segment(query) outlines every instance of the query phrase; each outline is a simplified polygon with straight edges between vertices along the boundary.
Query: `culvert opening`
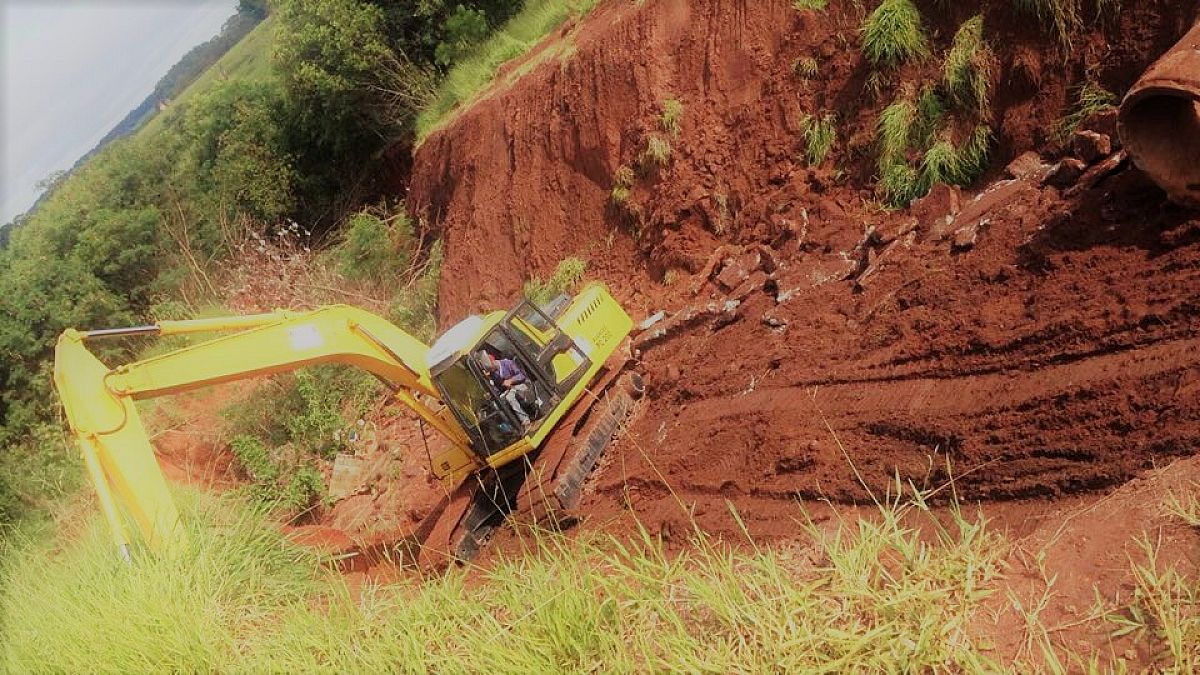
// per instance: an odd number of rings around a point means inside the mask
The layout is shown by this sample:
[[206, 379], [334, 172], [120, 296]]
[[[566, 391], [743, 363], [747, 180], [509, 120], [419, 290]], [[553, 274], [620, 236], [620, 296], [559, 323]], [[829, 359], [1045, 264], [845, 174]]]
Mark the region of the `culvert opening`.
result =
[[1122, 112], [1122, 139], [1138, 166], [1163, 187], [1173, 199], [1200, 207], [1200, 103], [1185, 93], [1171, 90], [1144, 93]]

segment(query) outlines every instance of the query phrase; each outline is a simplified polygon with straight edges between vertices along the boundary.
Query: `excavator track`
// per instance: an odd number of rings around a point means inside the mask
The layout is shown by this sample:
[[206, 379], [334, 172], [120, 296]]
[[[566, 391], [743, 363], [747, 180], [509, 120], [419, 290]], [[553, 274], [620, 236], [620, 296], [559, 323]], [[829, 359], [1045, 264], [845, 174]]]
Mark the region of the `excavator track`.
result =
[[592, 394], [595, 402], [589, 406], [580, 406], [563, 423], [538, 454], [493, 471], [465, 484], [450, 498], [431, 523], [422, 528], [426, 534], [417, 562], [420, 567], [436, 567], [454, 560], [465, 562], [474, 558], [506, 518], [513, 517], [521, 522], [562, 527], [571, 524], [570, 510], [579, 503], [585, 481], [624, 422], [632, 413], [644, 390], [641, 376], [624, 372], [625, 363], [621, 363], [610, 369], [598, 379]]

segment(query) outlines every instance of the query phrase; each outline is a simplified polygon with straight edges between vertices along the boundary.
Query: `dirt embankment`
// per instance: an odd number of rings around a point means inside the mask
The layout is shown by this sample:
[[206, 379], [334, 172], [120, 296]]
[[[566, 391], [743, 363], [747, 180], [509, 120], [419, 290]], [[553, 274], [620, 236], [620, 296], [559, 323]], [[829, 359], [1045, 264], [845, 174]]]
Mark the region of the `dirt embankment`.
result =
[[[981, 201], [943, 192], [908, 211], [881, 212], [872, 192], [876, 116], [905, 82], [937, 82], [941, 58], [902, 68], [873, 95], [856, 34], [862, 15], [835, 2], [826, 13], [794, 11], [790, 2], [649, 0], [643, 4], [610, 1], [557, 36], [560, 46], [519, 80], [499, 85], [417, 149], [409, 200], [442, 227], [448, 247], [438, 308], [444, 323], [479, 308], [508, 304], [529, 274], [545, 274], [566, 255], [582, 254], [636, 314], [705, 300], [689, 293], [710, 254], [725, 242], [766, 244], [781, 265], [763, 291], [746, 297], [732, 317], [702, 323], [645, 351], [650, 400], [599, 476], [584, 509], [599, 518], [620, 517], [632, 503], [639, 516], [665, 525], [682, 518], [680, 497], [707, 528], [734, 528], [724, 501], [732, 499], [757, 534], [794, 533], [794, 498], [858, 501], [900, 479], [932, 488], [955, 476], [955, 490], [966, 499], [1048, 498], [1118, 485], [1140, 470], [1195, 451], [1200, 438], [1200, 215], [1168, 205], [1160, 190], [1120, 159], [1080, 187], [1044, 185], [1040, 175], [1004, 184]], [[991, 169], [979, 189], [1002, 178], [1008, 161], [1031, 149], [1052, 163], [1066, 152], [1053, 135], [1077, 85], [1089, 78], [1119, 94], [1193, 23], [1198, 3], [1161, 0], [1127, 5], [1075, 36], [1069, 53], [1009, 2], [980, 3], [999, 69], [990, 118], [996, 140]], [[668, 166], [637, 178], [627, 209], [609, 199], [617, 167], [636, 164], [651, 133], [663, 133], [673, 148]], [[822, 169], [804, 165], [801, 117], [836, 113], [839, 139]], [[944, 10], [923, 2], [936, 53], [942, 54], [955, 30], [976, 8]], [[663, 102], [673, 97], [685, 106], [681, 132], [674, 138], [659, 128]], [[805, 81], [792, 72], [796, 58], [815, 56], [820, 74]]]
[[[595, 274], [615, 285], [636, 308], [648, 307], [663, 290], [654, 285], [669, 268], [692, 273], [722, 240], [777, 240], [805, 210], [810, 221], [809, 242], [834, 251], [847, 250], [878, 215], [864, 206], [875, 169], [875, 122], [903, 83], [936, 83], [940, 77], [941, 56], [958, 26], [978, 10], [975, 6], [945, 10], [936, 3], [921, 2], [937, 56], [888, 75], [875, 94], [869, 82], [874, 70], [858, 51], [862, 12], [835, 1], [827, 12], [797, 12], [788, 1], [650, 0], [644, 3], [604, 2], [579, 25], [567, 25], [542, 49], [416, 149], [408, 202], [444, 229], [448, 251], [438, 308], [445, 324], [479, 308], [506, 305], [531, 274], [546, 274], [566, 255], [584, 254]], [[1136, 4], [1076, 35], [1068, 57], [1038, 22], [1017, 13], [1008, 0], [982, 3], [987, 36], [997, 54], [998, 76], [992, 111], [997, 168], [1028, 148], [1054, 151], [1053, 128], [1070, 103], [1071, 89], [1089, 77], [1115, 92], [1123, 92], [1146, 66], [1188, 28], [1197, 2], [1161, 0]], [[619, 166], [636, 164], [651, 133], [661, 133], [659, 115], [667, 98], [683, 103], [682, 132], [671, 140], [670, 165], [636, 181], [630, 202], [639, 215], [631, 216], [608, 200]], [[809, 170], [802, 159], [802, 117], [836, 113], [839, 137], [825, 169]], [[792, 70], [798, 57], [815, 57], [819, 74], [806, 80]]]

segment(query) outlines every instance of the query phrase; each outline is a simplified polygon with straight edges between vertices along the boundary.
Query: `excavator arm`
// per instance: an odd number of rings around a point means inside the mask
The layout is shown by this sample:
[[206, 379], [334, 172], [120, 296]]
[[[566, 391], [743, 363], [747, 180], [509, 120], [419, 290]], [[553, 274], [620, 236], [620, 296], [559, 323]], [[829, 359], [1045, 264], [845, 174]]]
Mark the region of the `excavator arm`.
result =
[[[392, 388], [395, 397], [450, 440], [455, 461], [459, 464], [471, 458], [466, 437], [460, 428], [424, 402], [441, 400], [431, 382], [426, 361], [427, 346], [378, 316], [349, 306], [337, 305], [306, 312], [281, 311], [248, 316], [164, 322], [144, 327], [63, 332], [57, 343], [54, 378], [69, 423], [119, 550], [128, 559], [131, 543], [121, 512], [127, 513], [150, 548], [162, 551], [185, 540], [174, 504], [135, 406], [136, 400], [183, 392], [219, 383], [284, 372], [322, 363], [342, 363], [369, 371]], [[205, 332], [231, 333], [153, 358], [109, 369], [86, 348], [87, 340], [136, 335], [163, 336]]]

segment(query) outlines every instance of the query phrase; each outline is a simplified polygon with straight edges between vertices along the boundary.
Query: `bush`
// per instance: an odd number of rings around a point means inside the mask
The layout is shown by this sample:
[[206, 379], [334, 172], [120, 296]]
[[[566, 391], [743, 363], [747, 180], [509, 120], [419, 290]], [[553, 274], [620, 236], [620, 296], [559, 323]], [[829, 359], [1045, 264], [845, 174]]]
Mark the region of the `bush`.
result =
[[489, 28], [486, 14], [483, 10], [457, 5], [454, 11], [443, 25], [445, 36], [442, 42], [437, 45], [435, 52], [435, 62], [442, 66], [449, 66], [461, 59], [485, 39], [489, 32]]
[[586, 261], [577, 257], [569, 257], [560, 261], [550, 279], [544, 281], [537, 277], [531, 278], [524, 286], [524, 295], [535, 304], [541, 306], [549, 302], [562, 293], [569, 293], [582, 281], [587, 267]]
[[369, 280], [381, 283], [394, 282], [410, 265], [414, 246], [412, 225], [406, 214], [402, 211], [384, 219], [366, 210], [351, 217], [344, 230], [343, 239], [334, 249], [339, 262], [339, 271], [348, 278], [355, 280]]
[[810, 10], [817, 11], [821, 11], [825, 10], [828, 4], [829, 0], [793, 0], [793, 5], [796, 10], [801, 11], [806, 11]]
[[920, 12], [911, 0], [885, 0], [869, 15], [861, 29], [863, 50], [866, 57], [876, 65], [894, 67], [905, 61], [925, 56], [929, 49]]
[[836, 141], [836, 116], [832, 113], [826, 113], [821, 119], [811, 115], [807, 115], [802, 119], [801, 124], [805, 145], [805, 154], [807, 161], [810, 166], [816, 167], [822, 164]]

